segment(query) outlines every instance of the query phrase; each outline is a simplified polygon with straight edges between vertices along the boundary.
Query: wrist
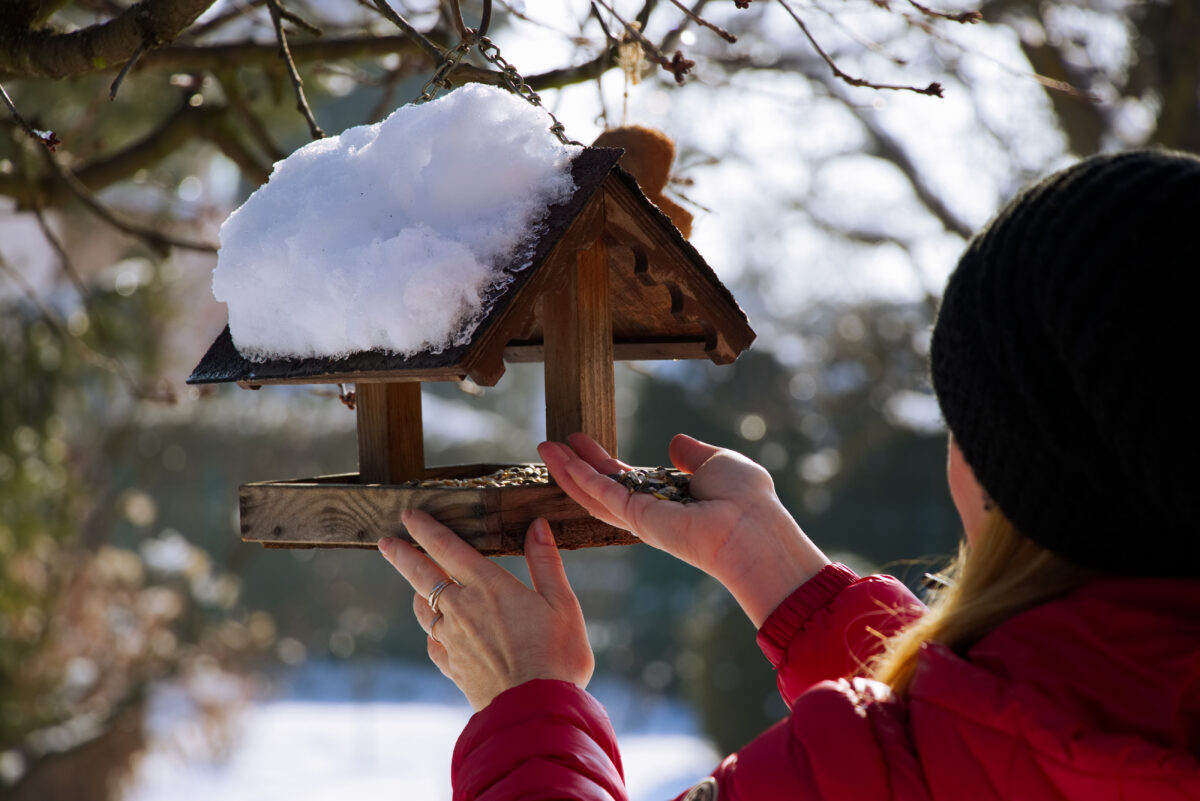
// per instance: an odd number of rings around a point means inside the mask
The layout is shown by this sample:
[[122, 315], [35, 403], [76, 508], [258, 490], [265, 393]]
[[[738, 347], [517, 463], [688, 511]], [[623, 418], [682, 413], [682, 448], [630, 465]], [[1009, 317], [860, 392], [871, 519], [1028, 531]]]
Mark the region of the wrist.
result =
[[745, 536], [734, 539], [737, 553], [722, 561], [725, 567], [717, 578], [732, 594], [754, 625], [759, 628], [776, 608], [798, 588], [832, 562], [806, 535], [776, 497], [772, 496], [771, 501], [757, 506], [761, 513], [746, 521]]

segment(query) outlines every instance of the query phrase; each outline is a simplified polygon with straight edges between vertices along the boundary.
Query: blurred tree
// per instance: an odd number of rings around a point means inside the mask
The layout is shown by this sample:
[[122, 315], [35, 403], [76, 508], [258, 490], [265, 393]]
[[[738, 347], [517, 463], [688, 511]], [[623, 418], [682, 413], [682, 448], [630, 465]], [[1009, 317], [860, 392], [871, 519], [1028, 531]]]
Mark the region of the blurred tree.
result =
[[[356, 556], [299, 554], [282, 569], [223, 543], [231, 510], [211, 499], [221, 489], [264, 476], [283, 458], [311, 473], [353, 460], [344, 422], [307, 425], [227, 403], [228, 396], [182, 395], [184, 410], [168, 414], [179, 378], [224, 321], [205, 290], [219, 221], [289, 152], [325, 131], [379, 119], [418, 90], [460, 35], [452, 4], [254, 0], [15, 0], [0, 7], [0, 375], [0, 785], [31, 797], [53, 798], [45, 775], [73, 775], [62, 760], [120, 732], [126, 757], [142, 740], [126, 728], [151, 677], [202, 671], [271, 645], [276, 623], [239, 605], [232, 568], [249, 579], [245, 603], [267, 607], [281, 595], [303, 600], [276, 609], [283, 635], [276, 652], [289, 665], [311, 652], [345, 656], [380, 648], [402, 595], [394, 578]], [[935, 11], [915, 2], [777, 2], [612, 3], [596, 0], [534, 10], [500, 3], [492, 36], [534, 63], [527, 84], [557, 101], [575, 137], [633, 116], [666, 129], [681, 145], [675, 191], [722, 210], [697, 222], [760, 334], [757, 349], [731, 368], [653, 365], [627, 383], [622, 450], [632, 462], [659, 463], [669, 434], [680, 429], [745, 452], [771, 468], [782, 496], [822, 545], [878, 563], [949, 549], [957, 530], [940, 490], [942, 452], [923, 368], [925, 334], [942, 277], [963, 241], [1007, 193], [1070, 154], [1148, 143], [1200, 151], [1200, 11], [1191, 0], [982, 0]], [[731, 638], [749, 639], [734, 609], [677, 564], [634, 548], [634, 556], [595, 554], [572, 576], [591, 599], [600, 662], [656, 689], [686, 687], [728, 748], [776, 712], [766, 667], [723, 657]], [[517, 407], [507, 390], [472, 400], [507, 422], [488, 436], [498, 456], [526, 457], [539, 413]], [[449, 80], [503, 82], [495, 65], [471, 55]], [[857, 285], [850, 299], [816, 288], [815, 274]], [[660, 633], [698, 608], [705, 610], [674, 641]], [[450, 409], [463, 399], [452, 387], [429, 393]], [[451, 442], [430, 449], [456, 459], [466, 446]], [[863, 185], [881, 199], [863, 206]]]

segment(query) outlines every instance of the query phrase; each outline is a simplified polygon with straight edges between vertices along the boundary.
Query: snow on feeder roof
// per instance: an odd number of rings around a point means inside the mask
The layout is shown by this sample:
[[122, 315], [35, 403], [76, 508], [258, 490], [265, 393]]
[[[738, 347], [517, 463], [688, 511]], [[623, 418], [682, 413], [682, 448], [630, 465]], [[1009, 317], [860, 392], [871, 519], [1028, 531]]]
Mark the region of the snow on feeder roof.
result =
[[[548, 436], [554, 440], [582, 430], [616, 453], [613, 359], [703, 358], [730, 364], [755, 337], [734, 298], [683, 235], [618, 165], [621, 149], [561, 146], [546, 130], [545, 114], [504, 91], [471, 85], [428, 104], [406, 107], [378, 126], [350, 130], [333, 143], [313, 142], [276, 167], [271, 180], [222, 227], [222, 253], [213, 288], [230, 306], [230, 321], [188, 379], [188, 383], [355, 383], [358, 397], [359, 475], [248, 485], [241, 492], [243, 538], [283, 547], [372, 545], [382, 535], [403, 535], [399, 511], [425, 507], [486, 553], [519, 552], [526, 524], [540, 514], [558, 523], [560, 544], [570, 547], [633, 541], [631, 536], [593, 520], [555, 487], [460, 490], [397, 489], [397, 484], [438, 475], [456, 477], [484, 467], [430, 468], [424, 466], [419, 381], [469, 379], [489, 387], [502, 377], [505, 362], [544, 361]], [[309, 314], [316, 325], [276, 332]]]

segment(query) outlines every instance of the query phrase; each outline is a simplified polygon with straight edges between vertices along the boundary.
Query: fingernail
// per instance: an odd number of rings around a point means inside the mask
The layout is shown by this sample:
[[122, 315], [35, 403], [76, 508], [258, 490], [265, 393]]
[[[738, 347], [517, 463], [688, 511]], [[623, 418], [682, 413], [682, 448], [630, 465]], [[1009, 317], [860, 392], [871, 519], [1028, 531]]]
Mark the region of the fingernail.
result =
[[554, 545], [554, 538], [548, 522], [544, 519], [540, 519], [536, 521], [534, 534], [537, 542], [541, 545]]
[[393, 544], [394, 540], [392, 537], [383, 537], [378, 541], [377, 546], [381, 553], [386, 556]]

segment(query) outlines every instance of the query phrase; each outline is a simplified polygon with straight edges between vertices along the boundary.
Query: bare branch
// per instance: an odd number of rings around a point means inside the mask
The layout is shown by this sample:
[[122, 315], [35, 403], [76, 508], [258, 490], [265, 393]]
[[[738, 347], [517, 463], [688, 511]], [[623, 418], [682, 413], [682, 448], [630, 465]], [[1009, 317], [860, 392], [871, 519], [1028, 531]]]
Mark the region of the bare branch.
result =
[[305, 96], [303, 88], [303, 83], [291, 55], [282, 23], [282, 15], [278, 0], [266, 0], [269, 9], [279, 45], [279, 54], [285, 63], [297, 100], [296, 107], [308, 124], [313, 140], [324, 138], [325, 133], [317, 123]]
[[[215, 123], [228, 110], [215, 106], [204, 106], [196, 108], [184, 104], [158, 127], [137, 141], [104, 159], [78, 167], [73, 172], [75, 178], [90, 191], [98, 191], [112, 184], [130, 177], [140, 169], [152, 166], [180, 148], [190, 139], [201, 134], [206, 127]], [[20, 207], [55, 206], [66, 201], [71, 195], [67, 187], [54, 176], [49, 175], [39, 179], [23, 176], [0, 174], [0, 195], [14, 198]]]
[[[234, 64], [268, 69], [277, 68], [280, 62], [278, 45], [247, 41], [201, 46], [176, 45], [151, 51], [140, 61], [141, 69], [156, 69], [186, 71], [211, 70], [216, 71]], [[413, 55], [419, 52], [419, 45], [405, 35], [383, 36], [362, 35], [349, 37], [327, 38], [308, 42], [288, 43], [294, 64], [304, 64], [316, 61], [351, 59], [393, 54]]]
[[201, 135], [217, 146], [224, 155], [236, 164], [247, 181], [257, 186], [266, 183], [271, 171], [270, 165], [264, 165], [253, 155], [230, 125], [224, 116], [201, 131]]
[[128, 73], [136, 64], [139, 60], [150, 48], [150, 42], [144, 42], [130, 58], [110, 86], [110, 100], [115, 100], [120, 86]]
[[246, 126], [253, 139], [272, 162], [284, 159], [286, 155], [271, 135], [262, 121], [251, 109], [242, 91], [236, 74], [231, 68], [218, 72], [215, 76], [224, 91], [232, 109], [236, 112]]
[[86, 287], [79, 273], [75, 268], [63, 243], [50, 227], [41, 207], [34, 207], [33, 212], [44, 237], [58, 256], [61, 269], [75, 289], [82, 304], [86, 305]]
[[674, 75], [676, 82], [682, 84], [685, 76], [696, 63], [683, 57], [682, 53], [677, 50], [671, 59], [666, 58], [656, 45], [652, 42], [641, 32], [642, 24], [640, 20], [635, 24], [624, 20], [606, 0], [594, 0], [612, 15], [626, 29], [626, 35], [638, 43], [650, 61], [657, 64]]
[[18, 111], [14, 103], [1, 83], [0, 86], [0, 96], [20, 128], [29, 136], [38, 141], [51, 151], [54, 151], [57, 145], [61, 144], [54, 131], [44, 131], [33, 128]]
[[46, 150], [43, 154], [47, 164], [58, 178], [91, 212], [114, 228], [143, 240], [147, 245], [160, 254], [166, 254], [172, 247], [216, 254], [218, 248], [213, 244], [178, 238], [167, 235], [153, 228], [124, 219], [106, 206], [72, 173], [61, 164]]
[[242, 0], [237, 3], [231, 3], [229, 9], [201, 24], [189, 27], [179, 35], [178, 39], [197, 40], [235, 20], [247, 15], [250, 11], [264, 4], [267, 0]]
[[[737, 43], [737, 37], [719, 26], [699, 16], [698, 11], [688, 8], [679, 0], [671, 0], [672, 3], [683, 12], [688, 19], [712, 31], [729, 43]], [[705, 3], [697, 2], [697, 9]]]
[[965, 239], [969, 239], [974, 234], [974, 228], [957, 214], [938, 194], [930, 185], [925, 174], [912, 159], [900, 141], [884, 128], [872, 112], [848, 101], [843, 92], [838, 92], [838, 86], [830, 79], [824, 79], [829, 90], [846, 102], [846, 107], [853, 112], [870, 136], [875, 154], [896, 166], [907, 179], [918, 199], [941, 223], [945, 229]]
[[876, 83], [852, 76], [842, 71], [834, 61], [819, 44], [802, 19], [792, 8], [786, 0], [779, 0], [779, 2], [798, 25], [810, 43], [837, 78], [852, 86], [884, 90], [910, 91], [921, 94], [939, 97], [943, 97], [943, 87], [936, 81], [923, 88], [913, 86]]
[[444, 56], [444, 51], [398, 13], [384, 0], [372, 0], [373, 5], [379, 13], [398, 27], [409, 37], [420, 46], [423, 51], [436, 63], [440, 62]]
[[305, 19], [298, 14], [277, 4], [274, 4], [281, 18], [317, 37], [323, 36], [323, 32], [321, 28]]
[[934, 18], [944, 19], [965, 24], [973, 24], [982, 20], [983, 16], [981, 12], [977, 10], [952, 13], [944, 12], [931, 9], [921, 4], [915, 0], [908, 0], [909, 4], [925, 15]]
[[68, 33], [56, 33], [40, 30], [0, 28], [0, 76], [59, 78], [94, 73], [128, 61], [141, 48], [147, 45], [154, 47], [171, 42], [185, 30], [214, 0], [142, 0], [109, 21]]

